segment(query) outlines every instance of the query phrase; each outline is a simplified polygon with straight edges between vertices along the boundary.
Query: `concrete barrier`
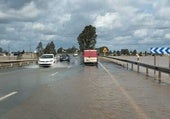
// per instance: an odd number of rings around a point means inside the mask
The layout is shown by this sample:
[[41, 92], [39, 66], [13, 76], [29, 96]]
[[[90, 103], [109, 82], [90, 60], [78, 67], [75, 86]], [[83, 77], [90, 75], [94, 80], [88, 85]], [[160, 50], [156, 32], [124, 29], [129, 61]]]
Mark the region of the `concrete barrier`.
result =
[[0, 69], [6, 68], [19, 67], [25, 66], [30, 64], [31, 63], [36, 63], [37, 61], [37, 59], [26, 59], [22, 60], [4, 60], [2, 61], [1, 59], [0, 64]]
[[0, 56], [0, 61], [9, 60], [16, 60], [17, 58], [17, 56]]

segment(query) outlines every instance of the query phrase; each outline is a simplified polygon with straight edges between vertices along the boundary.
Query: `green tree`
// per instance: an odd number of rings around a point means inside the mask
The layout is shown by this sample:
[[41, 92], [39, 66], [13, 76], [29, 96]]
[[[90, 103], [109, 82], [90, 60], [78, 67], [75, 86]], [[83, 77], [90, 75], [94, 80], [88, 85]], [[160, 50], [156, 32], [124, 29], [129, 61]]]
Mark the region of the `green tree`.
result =
[[63, 48], [61, 46], [57, 51], [57, 53], [61, 54], [63, 52]]
[[0, 46], [0, 52], [3, 52], [3, 50]]
[[50, 47], [50, 53], [56, 55], [56, 51], [54, 42], [52, 41], [51, 40]]
[[139, 56], [142, 56], [144, 54], [141, 52], [139, 52]]
[[134, 50], [132, 53], [133, 56], [136, 56], [137, 52], [137, 50]]
[[66, 49], [66, 52], [69, 53], [75, 53], [78, 49], [74, 46], [71, 48]]
[[110, 49], [108, 52], [108, 55], [111, 55], [112, 53], [112, 51]]
[[48, 43], [45, 48], [44, 51], [45, 54], [49, 54], [50, 52], [50, 44]]
[[113, 54], [115, 57], [116, 55], [116, 51], [114, 49]]
[[144, 52], [145, 56], [149, 55], [148, 54], [147, 51]]
[[130, 55], [130, 53], [128, 49], [121, 49], [121, 54], [124, 55]]
[[86, 49], [95, 49], [96, 40], [97, 36], [96, 32], [96, 28], [91, 25], [87, 26], [86, 26], [82, 32], [83, 33], [80, 33], [77, 39], [79, 44], [80, 51], [82, 51]]
[[53, 41], [50, 42], [52, 43], [48, 43], [45, 48], [44, 51], [45, 54], [52, 54], [56, 55], [55, 43], [54, 45]]
[[40, 41], [36, 49], [37, 51], [37, 55], [38, 57], [42, 55], [43, 53], [43, 49], [44, 51], [42, 43]]
[[72, 53], [74, 53], [78, 51], [78, 47], [77, 49], [74, 45], [72, 48]]
[[120, 51], [116, 51], [116, 53], [119, 57], [121, 54], [121, 52]]
[[24, 49], [21, 53], [22, 54], [26, 53], [25, 52]]

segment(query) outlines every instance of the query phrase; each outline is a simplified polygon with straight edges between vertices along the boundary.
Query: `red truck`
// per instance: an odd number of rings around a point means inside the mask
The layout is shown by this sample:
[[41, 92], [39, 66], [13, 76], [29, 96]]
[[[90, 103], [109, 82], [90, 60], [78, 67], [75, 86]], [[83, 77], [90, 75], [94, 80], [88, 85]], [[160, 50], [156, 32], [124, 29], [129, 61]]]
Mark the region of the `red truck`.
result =
[[84, 50], [83, 55], [83, 60], [84, 64], [93, 64], [97, 66], [98, 64], [98, 54], [97, 50]]

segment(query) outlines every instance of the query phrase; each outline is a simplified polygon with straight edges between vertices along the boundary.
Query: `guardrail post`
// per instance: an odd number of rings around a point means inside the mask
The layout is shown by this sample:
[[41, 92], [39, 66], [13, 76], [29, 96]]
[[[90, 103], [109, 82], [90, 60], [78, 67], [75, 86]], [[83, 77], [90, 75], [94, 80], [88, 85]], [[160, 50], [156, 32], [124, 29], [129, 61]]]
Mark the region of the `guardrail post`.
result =
[[[156, 66], [156, 55], [154, 55], [154, 66]], [[154, 68], [154, 77], [157, 77], [156, 76], [156, 70]], [[155, 79], [156, 79], [157, 78], [155, 78]]]
[[22, 66], [22, 62], [20, 62], [19, 65]]
[[131, 66], [132, 72], [133, 70], [133, 64], [132, 62]]
[[[162, 79], [161, 75], [162, 71], [164, 73], [170, 74], [170, 72], [169, 68], [156, 66], [156, 57], [154, 57], [155, 61], [154, 60], [154, 65], [144, 64], [145, 63], [136, 62], [128, 60], [120, 59], [116, 58], [112, 58], [123, 62], [126, 62], [126, 64], [125, 63], [121, 65], [124, 67], [126, 67], [126, 65], [127, 63], [127, 68], [129, 68], [128, 65], [128, 63], [133, 63], [131, 65], [133, 71], [134, 69], [133, 65], [136, 65], [137, 67], [137, 71], [139, 74], [140, 67], [139, 66], [145, 67], [146, 69], [146, 76], [149, 76], [149, 70], [150, 68], [153, 72], [151, 73], [154, 73], [154, 80], [158, 79], [158, 82], [161, 83], [161, 77]], [[157, 77], [157, 73], [158, 71], [158, 75]]]
[[161, 82], [161, 71], [159, 71], [158, 76], [158, 80], [160, 84]]
[[13, 63], [10, 63], [10, 66], [13, 67]]
[[156, 70], [154, 70], [154, 79], [155, 81], [157, 76], [156, 75]]
[[139, 74], [139, 64], [137, 64], [137, 71]]
[[148, 67], [146, 67], [146, 75], [148, 78], [149, 74], [148, 75], [149, 71], [148, 73]]

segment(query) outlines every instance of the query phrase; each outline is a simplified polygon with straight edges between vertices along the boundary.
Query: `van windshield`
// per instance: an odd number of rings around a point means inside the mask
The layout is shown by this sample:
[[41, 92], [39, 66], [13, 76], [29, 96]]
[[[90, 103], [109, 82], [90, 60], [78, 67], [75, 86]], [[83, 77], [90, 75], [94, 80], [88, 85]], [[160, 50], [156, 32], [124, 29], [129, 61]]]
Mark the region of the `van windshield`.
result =
[[46, 58], [53, 58], [53, 55], [43, 55], [40, 57], [45, 59]]

